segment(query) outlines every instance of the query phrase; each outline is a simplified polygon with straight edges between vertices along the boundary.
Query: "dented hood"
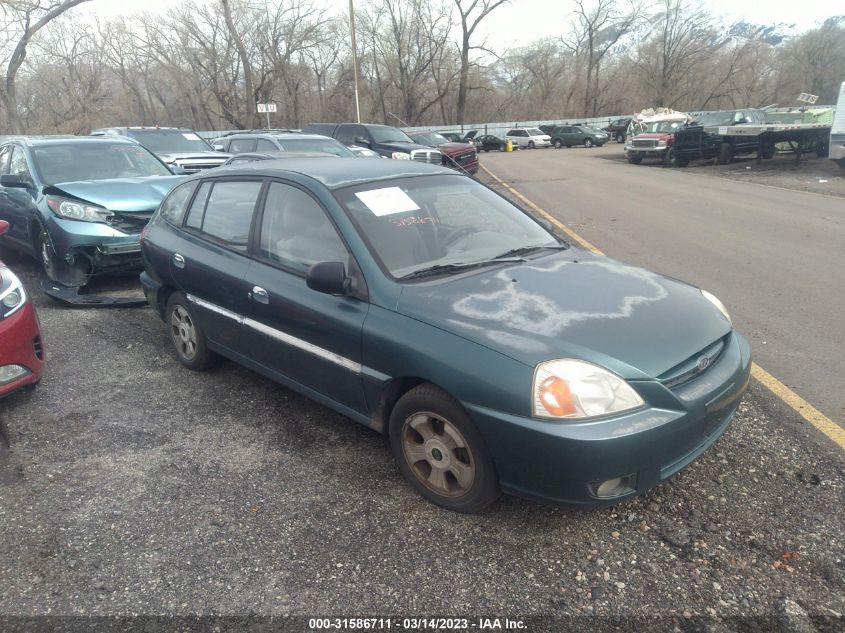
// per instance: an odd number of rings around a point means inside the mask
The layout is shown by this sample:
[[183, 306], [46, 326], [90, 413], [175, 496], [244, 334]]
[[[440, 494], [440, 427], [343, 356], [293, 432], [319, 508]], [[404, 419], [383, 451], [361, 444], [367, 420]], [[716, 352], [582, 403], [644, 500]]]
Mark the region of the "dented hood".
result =
[[153, 212], [161, 201], [174, 185], [186, 176], [153, 176], [147, 177], [61, 183], [45, 187], [43, 193], [78, 199], [98, 205], [115, 212]]
[[399, 312], [489, 347], [531, 366], [549, 359], [572, 357], [584, 359], [605, 366], [630, 379], [659, 376], [727, 334], [732, 328], [722, 314], [691, 285], [607, 258], [572, 249], [515, 265], [482, 270], [476, 273], [405, 286], [397, 307]]

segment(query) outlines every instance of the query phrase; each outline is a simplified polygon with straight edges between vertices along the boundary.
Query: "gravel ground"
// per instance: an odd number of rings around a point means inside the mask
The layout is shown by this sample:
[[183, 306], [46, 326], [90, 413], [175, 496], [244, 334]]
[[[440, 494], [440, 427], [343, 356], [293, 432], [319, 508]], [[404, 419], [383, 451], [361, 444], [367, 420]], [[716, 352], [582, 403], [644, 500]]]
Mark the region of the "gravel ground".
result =
[[[12, 397], [1, 404], [13, 448], [0, 491], [0, 630], [56, 629], [72, 620], [17, 620], [10, 616], [238, 616], [249, 620], [219, 621], [207, 630], [259, 630], [245, 624], [263, 616], [491, 616], [523, 618], [527, 631], [595, 630], [668, 631], [777, 631], [840, 632], [845, 630], [845, 466], [841, 453], [754, 385], [727, 434], [697, 462], [652, 492], [617, 507], [591, 511], [549, 507], [507, 496], [476, 517], [449, 513], [423, 501], [404, 483], [381, 436], [230, 362], [205, 375], [182, 369], [171, 352], [163, 325], [150, 309], [72, 310], [58, 306], [35, 291], [50, 363], [38, 388]], [[11, 263], [34, 291], [36, 283], [34, 264], [21, 259]], [[305, 620], [275, 620], [297, 631], [309, 630]], [[171, 630], [177, 620], [163, 620], [162, 627], [141, 630]], [[200, 625], [190, 619], [178, 630], [192, 630]], [[80, 630], [94, 630], [94, 620], [83, 620]], [[114, 620], [105, 620], [104, 630], [118, 630]]]

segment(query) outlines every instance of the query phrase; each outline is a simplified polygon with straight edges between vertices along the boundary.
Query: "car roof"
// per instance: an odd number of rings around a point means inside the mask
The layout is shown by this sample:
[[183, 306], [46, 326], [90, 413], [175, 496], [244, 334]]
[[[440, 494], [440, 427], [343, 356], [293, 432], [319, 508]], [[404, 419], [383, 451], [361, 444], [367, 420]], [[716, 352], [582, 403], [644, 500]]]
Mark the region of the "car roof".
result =
[[323, 157], [307, 157], [297, 161], [281, 160], [256, 161], [249, 163], [216, 168], [212, 171], [196, 174], [191, 178], [198, 179], [219, 176], [245, 175], [273, 177], [289, 173], [313, 178], [328, 188], [333, 189], [383, 180], [413, 176], [448, 175], [461, 176], [456, 171], [446, 168], [413, 161], [389, 160], [373, 160], [369, 161], [351, 157], [328, 160]]
[[193, 132], [191, 128], [175, 127], [145, 126], [113, 126], [111, 127], [99, 128], [91, 130], [91, 134], [126, 131], [139, 132], [176, 132], [180, 133], [185, 132]]
[[300, 139], [315, 140], [327, 140], [325, 139], [336, 140], [329, 136], [318, 134], [294, 133], [273, 132], [253, 133], [245, 132], [243, 133], [234, 133], [225, 137], [219, 137], [229, 140], [236, 140], [239, 138], [256, 139], [263, 138], [274, 138], [280, 140]]
[[14, 136], [3, 139], [3, 142], [14, 141], [22, 142], [28, 146], [37, 146], [62, 145], [84, 143], [118, 143], [134, 145], [140, 145], [137, 141], [132, 138], [111, 136], [107, 137], [73, 136]]

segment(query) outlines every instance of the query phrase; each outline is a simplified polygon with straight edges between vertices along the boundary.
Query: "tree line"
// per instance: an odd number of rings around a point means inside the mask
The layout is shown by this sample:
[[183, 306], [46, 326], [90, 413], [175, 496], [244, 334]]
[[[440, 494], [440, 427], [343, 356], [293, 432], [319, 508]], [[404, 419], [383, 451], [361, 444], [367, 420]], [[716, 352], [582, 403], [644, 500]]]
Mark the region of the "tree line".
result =
[[[354, 0], [361, 120], [399, 125], [431, 125], [609, 116], [660, 106], [692, 111], [793, 104], [801, 91], [820, 95], [820, 103], [834, 103], [845, 64], [845, 16], [831, 16], [820, 27], [786, 36], [779, 25], [722, 24], [697, 0], [573, 0], [571, 18], [557, 25], [540, 16], [522, 16], [521, 23], [554, 33], [518, 48], [502, 49], [496, 41], [510, 39], [510, 32], [481, 37], [485, 19], [511, 0]], [[76, 7], [102, 0], [0, 0], [0, 133], [86, 133], [92, 128], [119, 124], [183, 126], [206, 130], [262, 127], [256, 103], [277, 103], [273, 126], [299, 127], [311, 121], [355, 120], [354, 67], [348, 13], [334, 15], [305, 0], [189, 0], [176, 4], [163, 15], [143, 13], [106, 20], [83, 19]]]

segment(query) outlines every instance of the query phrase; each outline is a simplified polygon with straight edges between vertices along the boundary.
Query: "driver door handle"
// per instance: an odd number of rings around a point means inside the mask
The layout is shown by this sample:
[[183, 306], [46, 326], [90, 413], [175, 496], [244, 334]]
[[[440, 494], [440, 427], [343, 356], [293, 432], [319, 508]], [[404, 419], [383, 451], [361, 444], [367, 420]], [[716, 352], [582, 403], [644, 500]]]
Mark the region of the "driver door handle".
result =
[[263, 288], [258, 286], [254, 286], [251, 292], [248, 293], [248, 296], [257, 302], [263, 304], [269, 304], [269, 295], [267, 291]]
[[183, 256], [176, 252], [173, 256], [173, 262], [176, 267], [182, 269], [185, 265], [185, 260]]

